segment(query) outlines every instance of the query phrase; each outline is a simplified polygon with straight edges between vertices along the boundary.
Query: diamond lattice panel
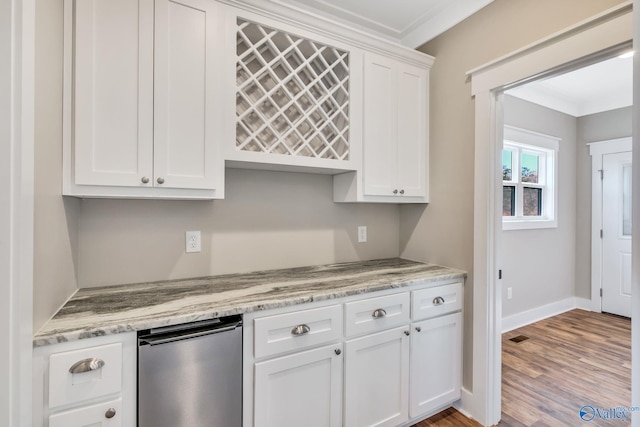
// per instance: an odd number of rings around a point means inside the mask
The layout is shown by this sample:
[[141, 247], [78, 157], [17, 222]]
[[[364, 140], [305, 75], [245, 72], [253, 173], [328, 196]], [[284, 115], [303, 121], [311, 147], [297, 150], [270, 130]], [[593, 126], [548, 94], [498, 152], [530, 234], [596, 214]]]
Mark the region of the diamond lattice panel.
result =
[[349, 159], [349, 69], [348, 52], [245, 20], [238, 19], [237, 41], [236, 146], [238, 150], [341, 160]]

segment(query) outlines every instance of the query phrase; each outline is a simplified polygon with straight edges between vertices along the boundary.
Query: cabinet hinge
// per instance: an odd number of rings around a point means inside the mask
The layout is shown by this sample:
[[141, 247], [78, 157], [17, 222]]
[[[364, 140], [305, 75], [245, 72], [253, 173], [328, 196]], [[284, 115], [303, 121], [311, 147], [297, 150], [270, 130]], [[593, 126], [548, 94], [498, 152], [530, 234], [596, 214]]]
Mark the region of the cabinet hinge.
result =
[[600, 288], [600, 297], [604, 296], [603, 295], [603, 290], [604, 289]]
[[602, 240], [603, 236], [603, 229], [600, 229], [600, 237]]
[[499, 280], [502, 279], [502, 272], [501, 268], [498, 272], [498, 278]]
[[602, 181], [603, 179], [604, 171], [605, 170], [601, 169], [597, 171], [600, 173], [600, 177]]

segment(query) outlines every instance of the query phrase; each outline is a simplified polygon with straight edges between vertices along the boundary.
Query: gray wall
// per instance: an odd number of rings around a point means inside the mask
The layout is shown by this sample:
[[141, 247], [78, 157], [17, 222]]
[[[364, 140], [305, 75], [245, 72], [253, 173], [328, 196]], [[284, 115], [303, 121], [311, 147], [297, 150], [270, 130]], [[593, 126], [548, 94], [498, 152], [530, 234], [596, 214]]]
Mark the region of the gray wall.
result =
[[404, 257], [419, 260], [429, 260], [467, 270], [470, 274], [465, 286], [464, 363], [464, 387], [472, 389], [472, 355], [473, 262], [473, 191], [474, 149], [474, 100], [471, 95], [471, 85], [466, 75], [468, 71], [573, 25], [624, 1], [621, 0], [585, 1], [581, 0], [496, 0], [480, 11], [418, 49], [437, 58], [431, 71], [430, 90], [431, 203], [427, 207], [413, 206], [401, 207], [400, 222], [401, 252]]
[[[522, 312], [574, 296], [575, 275], [576, 199], [576, 118], [505, 94], [504, 101], [504, 124], [561, 138], [557, 161], [558, 168], [557, 205], [558, 224], [557, 228], [526, 230], [510, 230], [502, 232], [501, 239], [503, 278], [503, 298], [502, 302], [503, 316], [507, 316]], [[507, 300], [507, 290], [510, 286], [513, 291], [513, 299]]]
[[576, 281], [575, 292], [577, 297], [591, 299], [591, 159], [588, 148], [587, 143], [620, 138], [631, 136], [632, 106], [602, 113], [584, 116], [577, 119], [577, 210], [578, 214], [576, 224]]

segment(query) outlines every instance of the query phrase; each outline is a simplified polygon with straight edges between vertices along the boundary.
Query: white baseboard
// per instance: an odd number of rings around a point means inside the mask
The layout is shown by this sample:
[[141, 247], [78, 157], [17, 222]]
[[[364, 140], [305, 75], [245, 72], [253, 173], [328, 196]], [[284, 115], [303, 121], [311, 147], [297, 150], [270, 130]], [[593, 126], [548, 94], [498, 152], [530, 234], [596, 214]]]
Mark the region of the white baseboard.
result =
[[530, 324], [577, 308], [590, 311], [591, 304], [591, 300], [583, 298], [571, 297], [559, 301], [508, 316], [502, 318], [502, 332], [504, 333]]
[[472, 393], [463, 387], [461, 389], [461, 399], [455, 403], [454, 403], [453, 407], [461, 413], [467, 417], [473, 419], [471, 414], [473, 411], [469, 406], [473, 398]]

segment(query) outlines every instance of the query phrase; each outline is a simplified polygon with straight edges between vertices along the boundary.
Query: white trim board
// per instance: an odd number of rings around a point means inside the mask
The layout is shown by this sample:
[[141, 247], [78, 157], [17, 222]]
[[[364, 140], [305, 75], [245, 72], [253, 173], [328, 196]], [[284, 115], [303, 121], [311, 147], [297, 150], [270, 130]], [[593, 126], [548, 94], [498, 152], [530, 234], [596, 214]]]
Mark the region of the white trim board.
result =
[[508, 332], [513, 330], [563, 313], [575, 309], [580, 309], [588, 311], [591, 304], [590, 300], [583, 298], [575, 297], [571, 297], [559, 301], [541, 306], [508, 316], [503, 317], [502, 322], [502, 333]]

